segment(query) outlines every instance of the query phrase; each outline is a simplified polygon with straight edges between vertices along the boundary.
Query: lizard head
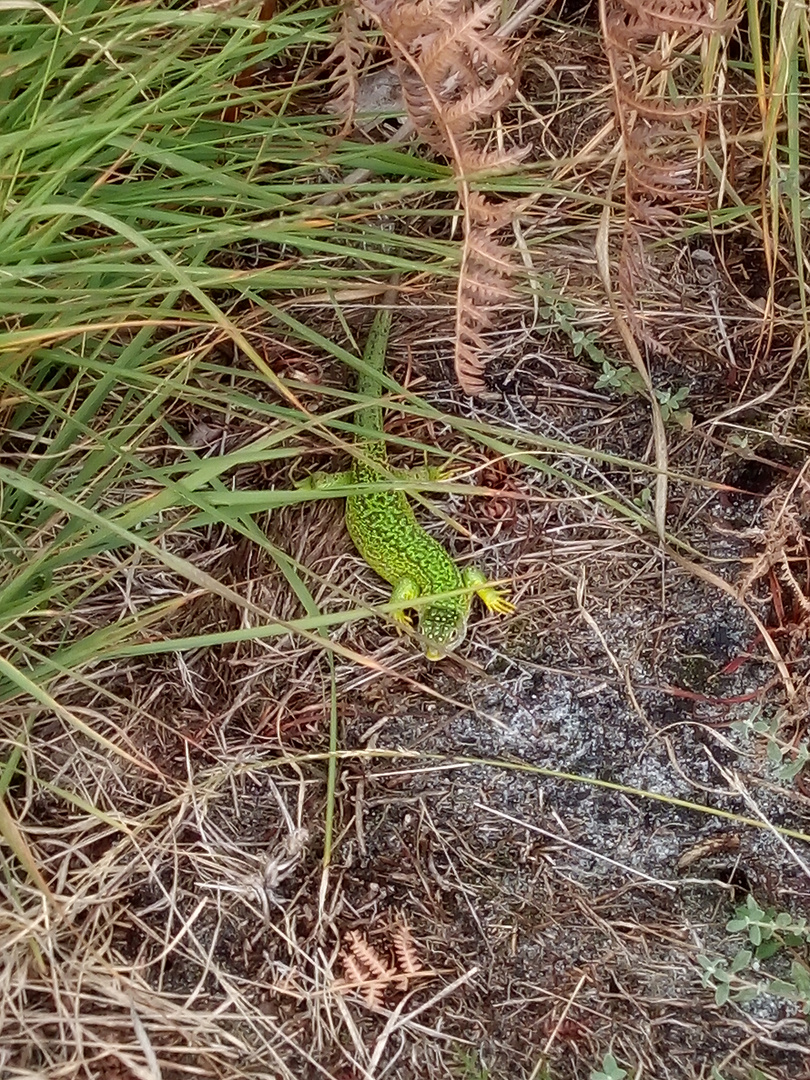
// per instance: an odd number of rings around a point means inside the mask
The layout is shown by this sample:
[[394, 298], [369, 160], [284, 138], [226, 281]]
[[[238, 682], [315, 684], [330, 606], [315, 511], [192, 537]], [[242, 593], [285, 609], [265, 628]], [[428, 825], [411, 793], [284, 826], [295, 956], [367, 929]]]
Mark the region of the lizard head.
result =
[[438, 661], [462, 642], [466, 634], [467, 614], [456, 602], [435, 602], [423, 608], [419, 623], [419, 633], [426, 658], [430, 661]]

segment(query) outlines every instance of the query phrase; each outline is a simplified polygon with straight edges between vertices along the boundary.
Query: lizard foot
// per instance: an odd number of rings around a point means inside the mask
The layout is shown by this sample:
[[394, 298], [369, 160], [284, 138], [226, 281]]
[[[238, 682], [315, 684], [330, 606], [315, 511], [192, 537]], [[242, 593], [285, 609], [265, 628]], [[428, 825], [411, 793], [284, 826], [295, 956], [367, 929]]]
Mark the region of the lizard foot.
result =
[[437, 466], [418, 466], [406, 469], [391, 468], [391, 473], [398, 479], [409, 481], [443, 482], [450, 481], [468, 472], [468, 467], [459, 463], [447, 463]]
[[508, 600], [507, 595], [504, 591], [492, 586], [486, 586], [477, 590], [477, 594], [488, 610], [500, 614], [510, 614], [516, 611], [515, 605]]
[[473, 589], [489, 611], [501, 614], [511, 614], [516, 610], [514, 605], [508, 600], [508, 595], [504, 590], [488, 584], [486, 576], [474, 566], [465, 570], [463, 576], [465, 585]]
[[[420, 594], [419, 585], [407, 578], [403, 578], [394, 586], [391, 596], [391, 603], [407, 604], [417, 598]], [[390, 613], [399, 633], [413, 626], [412, 619], [403, 608]]]
[[431, 470], [432, 474], [430, 479], [441, 482], [449, 482], [469, 473], [470, 467], [464, 463], [458, 462], [447, 462]]
[[408, 629], [413, 628], [413, 621], [411, 617], [403, 611], [391, 612], [391, 616], [398, 634], [406, 633]]

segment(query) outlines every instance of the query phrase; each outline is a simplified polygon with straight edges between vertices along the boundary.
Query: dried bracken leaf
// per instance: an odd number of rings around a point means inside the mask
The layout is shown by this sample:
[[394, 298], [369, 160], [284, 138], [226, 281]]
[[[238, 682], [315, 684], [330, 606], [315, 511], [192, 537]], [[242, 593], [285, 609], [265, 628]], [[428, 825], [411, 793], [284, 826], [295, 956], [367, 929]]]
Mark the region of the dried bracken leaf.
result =
[[741, 591], [744, 596], [757, 581], [773, 571], [790, 596], [793, 609], [790, 617], [804, 627], [810, 626], [810, 581], [799, 582], [793, 569], [795, 565], [805, 572], [810, 560], [810, 483], [803, 479], [797, 484], [779, 485], [762, 501], [762, 528], [749, 531], [748, 536], [755, 541], [759, 550], [742, 583]]
[[682, 873], [698, 862], [717, 855], [737, 851], [740, 846], [740, 837], [736, 834], [725, 832], [720, 834], [707, 837], [683, 852], [677, 861], [676, 868], [678, 872]]
[[501, 10], [500, 0], [477, 4], [464, 0], [358, 0], [359, 6], [381, 28], [389, 43], [402, 87], [404, 104], [414, 129], [429, 146], [452, 161], [464, 214], [464, 239], [457, 292], [455, 345], [455, 371], [462, 390], [473, 395], [483, 389], [485, 339], [482, 333], [493, 325], [493, 315], [513, 298], [511, 279], [516, 267], [507, 250], [492, 234], [513, 221], [522, 204], [490, 204], [471, 189], [470, 177], [482, 173], [502, 172], [515, 167], [530, 148], [510, 150], [483, 148], [478, 128], [510, 100], [517, 86], [517, 68], [504, 40], [495, 33]]
[[361, 71], [367, 54], [367, 44], [363, 30], [364, 20], [360, 7], [348, 1], [340, 9], [335, 19], [336, 43], [327, 61], [327, 65], [334, 68], [330, 108], [343, 122], [342, 133], [346, 132], [352, 128], [358, 104]]
[[385, 982], [391, 980], [382, 980], [373, 977], [359, 959], [350, 952], [342, 955], [344, 967], [345, 983], [338, 987], [342, 990], [358, 990], [366, 1003], [371, 1008], [381, 1007], [384, 1001]]
[[704, 38], [728, 34], [736, 21], [732, 18], [718, 19], [710, 0], [603, 0], [600, 7], [604, 48], [610, 64], [614, 90], [615, 111], [622, 138], [625, 166], [625, 222], [619, 272], [619, 287], [629, 323], [637, 337], [652, 343], [649, 334], [642, 330], [636, 309], [637, 286], [648, 274], [644, 240], [651, 234], [661, 234], [677, 222], [682, 211], [705, 204], [708, 195], [699, 185], [707, 102], [688, 87], [681, 89], [678, 78], [685, 59], [699, 50]]
[[365, 967], [371, 976], [380, 979], [389, 979], [395, 974], [395, 970], [386, 963], [377, 951], [359, 931], [352, 931], [348, 936], [352, 953], [361, 965]]
[[394, 963], [389, 963], [360, 931], [350, 931], [347, 935], [348, 948], [341, 954], [343, 965], [344, 979], [334, 987], [341, 992], [358, 991], [368, 1006], [374, 1008], [383, 1006], [386, 989], [392, 987], [402, 992], [407, 990], [413, 978], [430, 974], [419, 961], [410, 930], [403, 919], [392, 928], [390, 942], [395, 958]]
[[466, 11], [457, 12], [454, 19], [446, 19], [447, 24], [444, 33], [438, 32], [433, 35], [430, 44], [421, 48], [421, 61], [423, 70], [435, 76], [440, 66], [450, 73], [462, 66], [467, 67], [466, 58], [472, 49], [474, 55], [485, 55], [488, 63], [495, 70], [509, 70], [511, 66], [508, 57], [500, 43], [493, 43], [489, 36], [481, 33], [497, 14], [501, 5], [500, 0], [491, 0], [488, 4], [473, 7]]
[[392, 934], [394, 949], [399, 969], [405, 976], [411, 976], [421, 973], [424, 969], [416, 953], [414, 944], [410, 929], [404, 921], [395, 926]]
[[498, 241], [495, 234], [504, 227], [502, 206], [492, 207], [479, 197], [470, 200], [470, 211], [465, 221], [465, 241], [459, 278], [456, 309], [456, 373], [462, 389], [473, 396], [484, 389], [482, 374], [484, 365], [483, 358], [486, 343], [483, 332], [493, 327], [493, 317], [512, 297], [510, 278], [517, 269], [510, 249]]

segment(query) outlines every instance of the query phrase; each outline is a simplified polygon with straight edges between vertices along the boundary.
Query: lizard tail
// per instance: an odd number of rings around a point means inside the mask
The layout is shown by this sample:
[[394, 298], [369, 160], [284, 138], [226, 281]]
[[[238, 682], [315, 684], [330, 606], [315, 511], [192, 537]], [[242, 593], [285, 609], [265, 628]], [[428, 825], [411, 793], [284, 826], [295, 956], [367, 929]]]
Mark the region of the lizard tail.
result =
[[396, 303], [397, 292], [395, 282], [385, 293], [375, 315], [365, 346], [363, 356], [363, 367], [358, 374], [357, 393], [361, 398], [375, 402], [358, 408], [354, 419], [358, 426], [368, 433], [380, 433], [383, 428], [382, 406], [379, 400], [383, 390], [381, 376], [384, 370], [393, 309]]

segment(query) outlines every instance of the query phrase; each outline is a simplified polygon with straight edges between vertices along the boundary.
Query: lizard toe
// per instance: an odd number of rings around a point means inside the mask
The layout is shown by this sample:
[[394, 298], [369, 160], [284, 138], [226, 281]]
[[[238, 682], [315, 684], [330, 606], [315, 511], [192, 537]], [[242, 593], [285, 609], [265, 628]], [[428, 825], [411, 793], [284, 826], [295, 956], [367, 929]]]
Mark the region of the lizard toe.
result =
[[516, 610], [515, 605], [499, 590], [493, 587], [482, 589], [477, 593], [488, 610], [500, 614], [513, 614]]
[[404, 611], [392, 612], [391, 615], [398, 633], [402, 633], [406, 631], [407, 628], [412, 628], [413, 624], [412, 618]]

